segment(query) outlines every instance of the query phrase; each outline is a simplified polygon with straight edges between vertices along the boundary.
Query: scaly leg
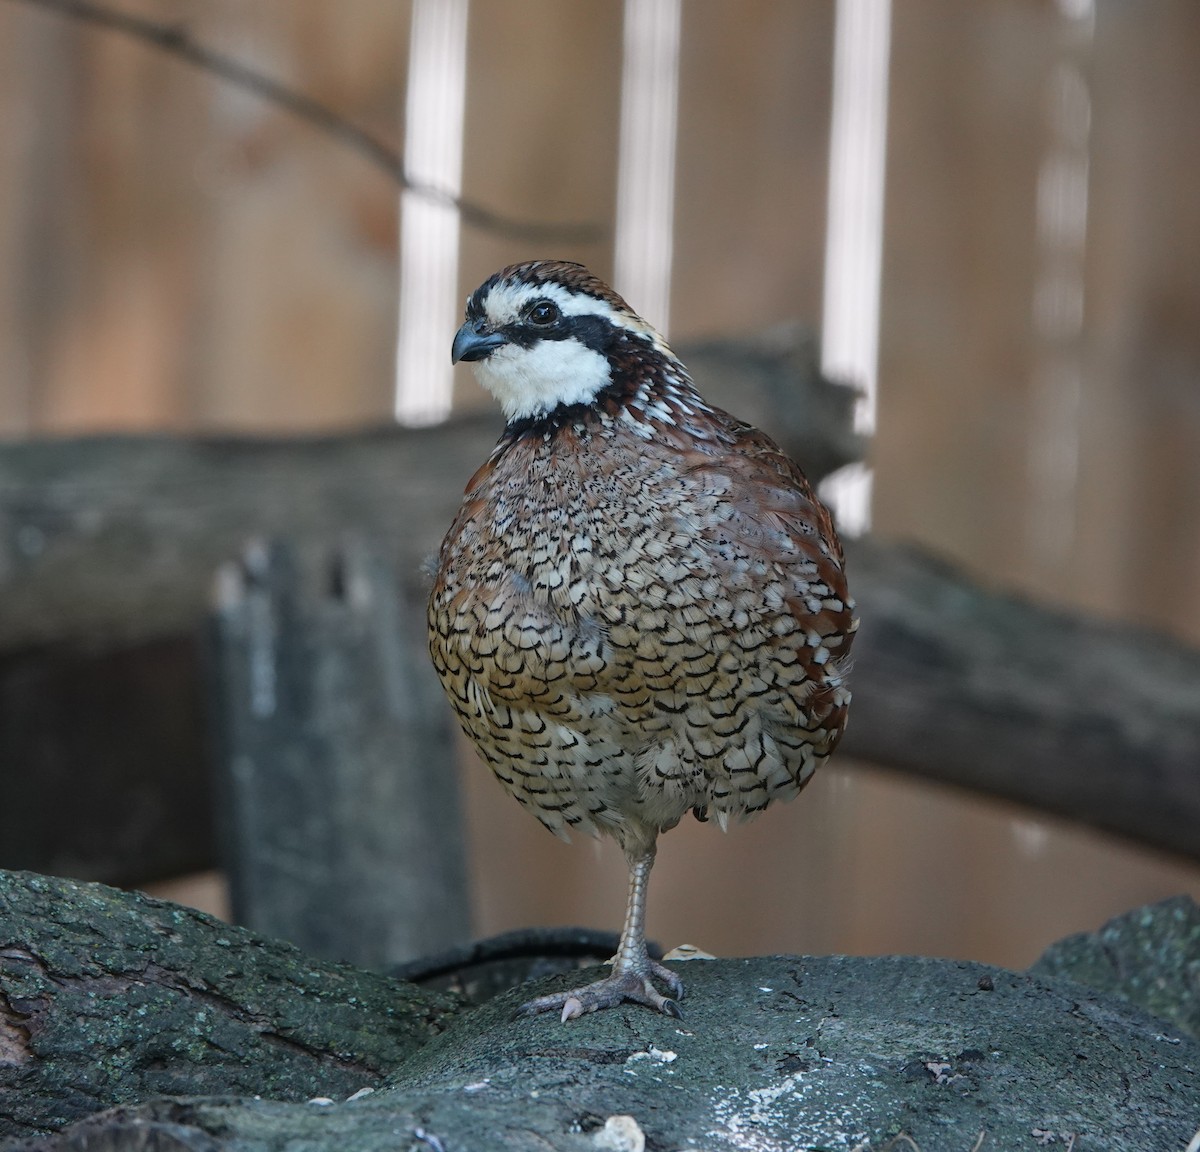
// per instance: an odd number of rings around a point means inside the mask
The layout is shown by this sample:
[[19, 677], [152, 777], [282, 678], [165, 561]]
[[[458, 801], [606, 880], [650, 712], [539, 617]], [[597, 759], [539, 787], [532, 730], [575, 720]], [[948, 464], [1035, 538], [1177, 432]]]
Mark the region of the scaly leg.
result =
[[[648, 881], [655, 856], [653, 845], [639, 854], [629, 856], [630, 882], [627, 911], [618, 951], [613, 960], [611, 975], [600, 981], [565, 992], [539, 997], [524, 1004], [519, 1011], [522, 1016], [561, 1010], [562, 1022], [606, 1008], [614, 1007], [627, 1000], [645, 1005], [676, 1018], [682, 1018], [677, 1002], [684, 994], [683, 983], [677, 974], [648, 957], [645, 941], [645, 910]], [[654, 986], [653, 979], [661, 981], [672, 994], [666, 997]]]

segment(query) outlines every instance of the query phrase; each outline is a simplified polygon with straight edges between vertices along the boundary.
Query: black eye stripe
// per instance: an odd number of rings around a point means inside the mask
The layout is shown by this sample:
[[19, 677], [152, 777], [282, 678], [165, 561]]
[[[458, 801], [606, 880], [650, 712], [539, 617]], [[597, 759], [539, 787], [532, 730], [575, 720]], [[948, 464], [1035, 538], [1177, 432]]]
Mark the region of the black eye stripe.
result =
[[547, 328], [541, 328], [531, 323], [519, 321], [503, 326], [501, 330], [510, 343], [527, 349], [540, 341], [573, 339], [606, 357], [615, 346], [630, 338], [629, 332], [615, 326], [605, 318], [593, 315], [569, 316], [561, 322]]

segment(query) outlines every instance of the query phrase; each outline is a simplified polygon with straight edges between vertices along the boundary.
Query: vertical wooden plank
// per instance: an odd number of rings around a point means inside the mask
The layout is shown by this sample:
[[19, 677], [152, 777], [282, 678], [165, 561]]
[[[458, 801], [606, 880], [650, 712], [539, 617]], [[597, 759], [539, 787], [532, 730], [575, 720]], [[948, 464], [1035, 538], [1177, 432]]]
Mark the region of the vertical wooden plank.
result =
[[[463, 178], [464, 195], [517, 218], [545, 222], [592, 222], [610, 230], [615, 208], [622, 21], [621, 3], [564, 4], [551, 0], [473, 0], [470, 6]], [[463, 300], [488, 274], [509, 263], [539, 257], [580, 260], [604, 277], [612, 274], [611, 232], [605, 231], [597, 242], [555, 244], [463, 230], [459, 281]], [[457, 408], [491, 406], [465, 364], [455, 371], [455, 403]]]
[[57, 347], [58, 329], [76, 286], [81, 247], [76, 215], [83, 184], [73, 120], [79, 96], [77, 39], [70, 27], [61, 21], [16, 4], [0, 9], [0, 147], [4, 152], [0, 171], [0, 371], [0, 431], [25, 434], [44, 427], [47, 379]]
[[833, 4], [780, 4], [765, 0], [730, 5], [717, 0], [688, 0], [683, 9], [672, 339], [760, 331], [775, 323], [800, 321], [816, 331], [820, 325], [832, 67]]
[[101, 34], [57, 13], [24, 8], [20, 16], [38, 53], [17, 104], [35, 117], [40, 130], [22, 175], [34, 204], [21, 274], [25, 290], [37, 296], [21, 335], [27, 346], [32, 395], [30, 429], [59, 432], [87, 428], [164, 426], [178, 418], [181, 395], [182, 337], [191, 296], [189, 279], [178, 275], [180, 260], [186, 262], [194, 234], [189, 178], [174, 180], [181, 168], [190, 175], [192, 152], [185, 152], [186, 133], [156, 132], [174, 116], [185, 122], [194, 119], [188, 89], [173, 84], [180, 66], [119, 36]]
[[[18, 161], [0, 203], [16, 201], [0, 285], [0, 321], [17, 339], [5, 342], [16, 382], [28, 378], [27, 427], [48, 432], [196, 426], [298, 430], [389, 418], [394, 367], [395, 184], [367, 160], [263, 101], [141, 43], [47, 12], [14, 5], [4, 10], [4, 51], [19, 55], [1, 93], [9, 117], [0, 139]], [[250, 7], [227, 0], [136, 0], [123, 10], [186, 28], [190, 36], [328, 103], [385, 138], [396, 138], [403, 83], [407, 4], [333, 6], [302, 0], [268, 0]]]
[[[1081, 54], [1092, 101], [1079, 440], [1078, 533], [1060, 570], [1043, 570], [1030, 551], [1032, 394], [1039, 345], [1034, 313], [1038, 268], [1038, 174], [1047, 151], [1053, 69], [1071, 52], [1066, 16], [1057, 4], [949, 4], [942, 0], [907, 0], [895, 10], [879, 430], [875, 445], [877, 530], [931, 543], [993, 581], [1116, 616], [1160, 623], [1187, 634], [1188, 574], [1194, 558], [1197, 427], [1192, 412], [1197, 354], [1195, 316], [1198, 200], [1191, 195], [1200, 144], [1193, 129], [1199, 93], [1194, 62], [1198, 14], [1194, 5], [1170, 3], [1135, 13], [1119, 3], [1098, 4], [1093, 44]], [[879, 947], [880, 940], [1021, 962], [1053, 936], [1194, 881], [1194, 875], [1025, 813], [886, 783], [862, 796], [850, 946]]]
[[[209, 81], [201, 151], [193, 162], [207, 202], [199, 230], [204, 255], [194, 271], [203, 289], [191, 333], [193, 418], [203, 425], [284, 431], [391, 419], [394, 370], [397, 188], [389, 177], [351, 149], [253, 97]], [[310, 0], [273, 0], [249, 6], [225, 0], [220, 5], [196, 5], [196, 34], [325, 103], [399, 147], [409, 12], [408, 3], [329, 5]]]
[[1200, 67], [1200, 7], [1186, 0], [1171, 0], [1142, 9], [1103, 0], [1098, 5], [1092, 69], [1092, 158], [1085, 293], [1085, 331], [1089, 393], [1081, 461], [1079, 542], [1070, 575], [1078, 601], [1090, 608], [1165, 629], [1193, 642], [1200, 641], [1200, 450], [1200, 194]]
[[[38, 168], [52, 150], [51, 142], [56, 136], [55, 119], [43, 97], [54, 91], [53, 81], [47, 82], [57, 69], [46, 64], [59, 45], [51, 41], [53, 31], [15, 4], [0, 8], [0, 437], [19, 434], [30, 428], [34, 409], [33, 332], [37, 287], [31, 276], [35, 266], [31, 258], [39, 210], [47, 206], [33, 196], [33, 187], [40, 182]], [[37, 92], [39, 76], [46, 92]], [[44, 116], [40, 117], [34, 111], [40, 103]]]
[[878, 431], [872, 453], [876, 470], [875, 525], [878, 532], [920, 540], [1003, 582], [1019, 573], [1025, 544], [1026, 452], [1026, 397], [1031, 363], [1037, 169], [1041, 154], [1044, 83], [1051, 62], [1055, 13], [1052, 5], [987, 2], [965, 6], [942, 0], [908, 0], [896, 10], [893, 31], [880, 352]]
[[425, 654], [424, 636], [384, 567], [362, 544], [350, 543], [327, 556], [305, 558], [286, 546], [250, 546], [242, 567], [223, 570], [219, 585], [212, 666], [227, 863], [235, 918], [260, 932], [290, 940], [315, 954], [375, 968], [463, 942], [467, 931], [465, 871], [449, 716]]
[[[964, 6], [949, 0], [905, 0], [894, 8], [891, 69], [877, 432], [873, 446], [875, 531], [920, 541], [1002, 585], [1028, 576], [1029, 392], [1036, 345], [1032, 303], [1038, 267], [1036, 222], [1038, 173], [1044, 152], [1047, 81], [1056, 58], [1059, 15], [1053, 3], [1015, 4], [994, 0]], [[1001, 834], [991, 857], [977, 852], [983, 805], [967, 810], [940, 791], [865, 777], [856, 791], [855, 840], [846, 927], [850, 948], [913, 948], [929, 953], [970, 954], [981, 932], [994, 939], [995, 905], [980, 897], [995, 870], [1011, 868], [1017, 843]], [[1008, 924], [1015, 951], [1027, 937], [1019, 924]]]

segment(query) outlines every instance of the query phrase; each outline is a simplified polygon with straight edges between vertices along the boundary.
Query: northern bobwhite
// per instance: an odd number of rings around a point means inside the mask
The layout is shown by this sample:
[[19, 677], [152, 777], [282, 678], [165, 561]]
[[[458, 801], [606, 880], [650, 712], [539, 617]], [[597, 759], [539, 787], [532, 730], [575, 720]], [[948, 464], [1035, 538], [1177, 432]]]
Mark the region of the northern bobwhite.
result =
[[667, 343], [608, 286], [577, 263], [534, 261], [502, 269], [473, 292], [452, 348], [452, 361], [471, 361], [479, 380], [500, 402], [508, 422], [495, 450], [468, 483], [464, 501], [442, 544], [428, 615], [432, 660], [463, 728], [503, 786], [551, 831], [565, 838], [571, 828], [615, 837], [627, 857], [631, 879], [626, 919], [611, 976], [585, 987], [533, 1000], [522, 1011], [561, 1010], [562, 1020], [631, 1000], [678, 1017], [683, 985], [676, 973], [649, 958], [644, 941], [645, 897], [658, 834], [675, 826], [688, 811], [726, 823], [796, 795], [833, 750], [845, 726], [850, 696], [844, 677], [856, 622], [834, 525], [800, 470], [764, 433], [705, 403]]

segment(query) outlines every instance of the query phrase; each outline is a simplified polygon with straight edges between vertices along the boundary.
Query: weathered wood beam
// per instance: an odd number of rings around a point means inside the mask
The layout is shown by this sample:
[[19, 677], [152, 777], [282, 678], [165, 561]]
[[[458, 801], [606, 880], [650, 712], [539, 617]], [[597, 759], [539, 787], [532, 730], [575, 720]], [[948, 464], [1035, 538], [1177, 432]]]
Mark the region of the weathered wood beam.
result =
[[[209, 605], [213, 572], [255, 537], [287, 538], [305, 563], [318, 563], [345, 531], [361, 532], [398, 574], [403, 595], [416, 607], [424, 598], [423, 568], [456, 508], [464, 480], [490, 449], [499, 424], [492, 415], [462, 419], [429, 431], [390, 430], [298, 441], [122, 438], [16, 444], [0, 452], [0, 653], [55, 641], [100, 652], [192, 633]], [[999, 795], [1200, 859], [1200, 654], [1164, 637], [1047, 609], [985, 589], [910, 549], [867, 539], [849, 549], [850, 576], [865, 622], [856, 646], [855, 703], [845, 749], [880, 764]], [[712, 398], [766, 427], [817, 476], [854, 457], [860, 446], [848, 433], [847, 392], [820, 380], [804, 342], [727, 345], [687, 353]], [[20, 842], [27, 821], [0, 808], [0, 844]], [[24, 674], [20, 658], [12, 667], [0, 662], [0, 707], [8, 708], [4, 676]], [[127, 735], [111, 758], [139, 755]], [[11, 752], [16, 767], [29, 740]], [[38, 796], [29, 794], [25, 809], [37, 810]], [[26, 772], [26, 792], [41, 785]]]
[[[199, 637], [212, 603], [214, 573], [254, 539], [287, 540], [299, 567], [326, 572], [325, 589], [308, 588], [311, 610], [325, 591], [324, 616], [356, 614], [332, 593], [334, 556], [353, 534], [368, 540], [379, 567], [391, 566], [410, 618], [396, 618], [411, 640], [416, 712], [424, 723], [399, 745], [418, 760], [441, 763], [427, 739], [433, 725], [450, 723], [422, 653], [423, 565], [452, 517], [466, 479], [489, 451], [499, 430], [499, 416], [489, 412], [430, 430], [383, 429], [310, 439], [115, 437], [0, 445], [0, 769], [6, 802], [0, 806], [0, 865], [134, 884], [211, 866], [215, 861], [210, 774], [211, 737], [222, 733], [205, 722]], [[862, 444], [849, 430], [853, 394], [820, 378], [810, 338], [789, 328], [754, 341], [716, 342], [687, 352], [705, 387], [720, 402], [770, 427], [817, 477], [860, 455]], [[361, 720], [369, 692], [328, 701], [331, 715], [349, 707]], [[227, 840], [234, 855], [264, 830]], [[317, 769], [317, 740], [309, 739], [305, 764]], [[257, 887], [248, 874], [245, 901]]]
[[1008, 799], [1161, 848], [1200, 859], [1200, 652], [1158, 634], [1042, 606], [989, 589], [917, 549], [867, 539], [850, 542], [847, 563], [863, 621], [854, 647], [854, 702], [843, 750], [863, 759], [953, 785]]
[[[435, 551], [458, 506], [465, 483], [492, 449], [502, 426], [499, 414], [491, 411], [424, 430], [383, 428], [345, 435], [288, 439], [140, 436], [14, 442], [0, 449], [0, 652], [63, 640], [98, 650], [191, 631], [209, 600], [214, 572], [251, 538], [269, 536], [324, 549], [345, 529], [364, 531], [419, 600], [423, 594], [422, 566]], [[820, 378], [810, 342], [799, 332], [784, 331], [758, 340], [715, 343], [687, 351], [689, 361], [710, 400], [768, 428], [815, 479], [862, 455], [863, 442], [848, 431], [854, 393]]]

